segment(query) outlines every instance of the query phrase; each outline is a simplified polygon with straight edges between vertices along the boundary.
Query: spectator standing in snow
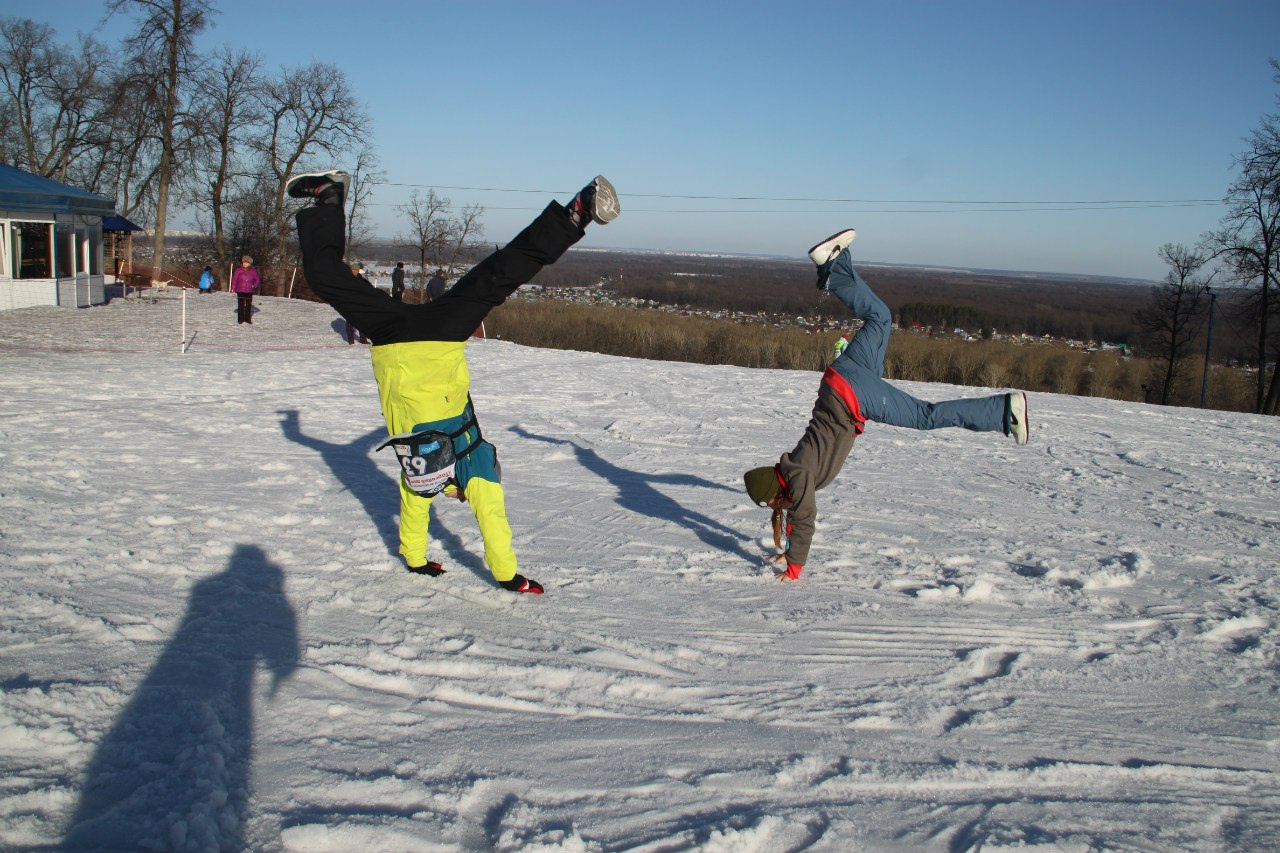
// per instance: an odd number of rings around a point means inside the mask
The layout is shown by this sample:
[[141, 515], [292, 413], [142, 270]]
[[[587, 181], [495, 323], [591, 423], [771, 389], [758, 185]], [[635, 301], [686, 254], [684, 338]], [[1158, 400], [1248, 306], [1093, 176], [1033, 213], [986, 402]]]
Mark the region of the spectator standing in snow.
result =
[[252, 305], [254, 293], [259, 289], [261, 281], [258, 271], [252, 266], [253, 258], [246, 254], [241, 261], [241, 266], [234, 271], [231, 283], [231, 289], [237, 296], [237, 322], [251, 324], [253, 311]]
[[849, 228], [814, 246], [808, 254], [818, 268], [818, 288], [833, 293], [863, 321], [863, 326], [824, 374], [810, 422], [796, 447], [773, 466], [753, 468], [744, 475], [744, 483], [751, 501], [773, 510], [775, 544], [781, 550], [770, 559], [782, 567], [775, 576], [782, 581], [797, 580], [807, 559], [817, 517], [816, 492], [832, 483], [868, 421], [921, 430], [956, 427], [977, 431], [1002, 432], [1024, 446], [1029, 440], [1026, 394], [1020, 392], [932, 403], [913, 398], [883, 379], [884, 361], [891, 332], [891, 313], [854, 269], [849, 249], [856, 232]]
[[394, 300], [398, 301], [402, 301], [405, 288], [405, 275], [403, 262], [397, 262], [396, 266], [392, 273], [392, 282], [391, 295]]
[[433, 301], [444, 295], [446, 291], [446, 282], [443, 276], [443, 270], [437, 268], [436, 272], [428, 282], [426, 289], [426, 296], [429, 301]]
[[506, 245], [469, 270], [447, 294], [421, 305], [402, 303], [353, 274], [342, 260], [345, 248], [344, 202], [350, 177], [337, 170], [294, 176], [286, 186], [290, 197], [315, 199], [315, 204], [298, 212], [296, 219], [304, 270], [310, 289], [372, 338], [371, 354], [384, 417], [393, 442], [403, 435], [431, 430], [443, 433], [430, 447], [443, 449], [451, 445], [455, 458], [451, 475], [429, 488], [410, 487], [409, 478], [419, 463], [428, 464], [426, 439], [405, 439], [397, 449], [406, 448], [400, 482], [400, 552], [410, 571], [435, 577], [445, 573], [442, 565], [427, 560], [429, 509], [437, 488], [469, 503], [480, 527], [486, 563], [499, 585], [513, 592], [542, 593], [541, 584], [518, 573], [495, 448], [484, 440], [469, 396], [469, 373], [465, 358], [465, 342], [484, 317], [545, 266], [551, 264], [584, 236], [588, 222], [607, 223], [619, 214], [618, 199], [612, 186], [602, 175], [583, 188], [566, 207], [552, 201], [536, 219]]
[[211, 292], [214, 281], [214, 277], [209, 266], [206, 266], [203, 270], [198, 283], [199, 293], [203, 295]]

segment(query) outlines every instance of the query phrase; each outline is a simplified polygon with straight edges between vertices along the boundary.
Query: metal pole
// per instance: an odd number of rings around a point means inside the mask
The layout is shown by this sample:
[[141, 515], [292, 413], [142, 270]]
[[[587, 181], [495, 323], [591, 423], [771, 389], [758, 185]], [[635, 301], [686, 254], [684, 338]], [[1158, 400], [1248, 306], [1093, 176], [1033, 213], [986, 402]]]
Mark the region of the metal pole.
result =
[[1210, 362], [1212, 347], [1212, 337], [1215, 303], [1216, 305], [1216, 294], [1206, 287], [1210, 297], [1210, 304], [1206, 345], [1205, 361], [1202, 382], [1202, 392], [1200, 402], [1200, 409], [1206, 408], [1207, 391], [1210, 369]]
[[188, 288], [183, 287], [182, 290], [182, 329], [181, 351], [184, 355], [186, 351], [186, 337], [187, 301], [187, 292]]

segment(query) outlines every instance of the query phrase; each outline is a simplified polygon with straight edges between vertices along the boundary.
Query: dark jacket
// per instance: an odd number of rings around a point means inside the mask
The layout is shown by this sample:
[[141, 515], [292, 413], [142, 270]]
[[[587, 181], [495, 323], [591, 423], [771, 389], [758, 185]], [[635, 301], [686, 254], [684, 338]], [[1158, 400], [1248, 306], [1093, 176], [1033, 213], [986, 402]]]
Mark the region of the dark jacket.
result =
[[445, 281], [442, 277], [436, 275], [431, 278], [427, 285], [427, 295], [429, 299], [433, 300], [438, 298], [446, 292]]

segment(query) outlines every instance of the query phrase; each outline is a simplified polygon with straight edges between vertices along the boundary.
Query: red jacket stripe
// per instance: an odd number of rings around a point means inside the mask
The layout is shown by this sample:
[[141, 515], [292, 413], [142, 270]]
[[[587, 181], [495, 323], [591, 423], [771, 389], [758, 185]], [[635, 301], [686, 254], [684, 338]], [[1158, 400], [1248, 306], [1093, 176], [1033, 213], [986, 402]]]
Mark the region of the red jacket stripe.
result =
[[834, 391], [846, 405], [850, 413], [855, 436], [860, 435], [864, 430], [865, 418], [861, 414], [857, 397], [847, 379], [832, 367], [828, 367], [824, 373], [822, 381]]

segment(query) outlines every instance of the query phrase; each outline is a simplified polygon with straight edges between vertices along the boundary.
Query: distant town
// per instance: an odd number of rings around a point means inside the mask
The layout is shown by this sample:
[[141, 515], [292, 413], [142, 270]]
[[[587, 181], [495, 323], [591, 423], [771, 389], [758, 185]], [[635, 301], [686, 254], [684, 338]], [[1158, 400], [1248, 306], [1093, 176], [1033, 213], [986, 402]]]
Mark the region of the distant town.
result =
[[[574, 304], [654, 311], [682, 316], [783, 328], [798, 328], [813, 333], [841, 333], [858, 329], [860, 322], [819, 314], [801, 315], [760, 310], [755, 311], [702, 308], [619, 294], [614, 282], [606, 278], [592, 286], [562, 286], [531, 284], [522, 286], [512, 299], [531, 301], [556, 300]], [[1047, 334], [1037, 336], [1024, 333], [1005, 334], [993, 329], [984, 331], [910, 323], [909, 332], [934, 339], [956, 339], [966, 341], [994, 340], [1023, 345], [1061, 346], [1084, 352], [1115, 351], [1124, 356], [1130, 355], [1129, 345], [1123, 343], [1058, 337]], [[392, 265], [379, 263], [365, 266], [365, 276], [378, 287], [390, 291]], [[1130, 280], [1117, 281], [1118, 285], [1141, 284]], [[982, 271], [987, 275], [1000, 275], [991, 271]]]

